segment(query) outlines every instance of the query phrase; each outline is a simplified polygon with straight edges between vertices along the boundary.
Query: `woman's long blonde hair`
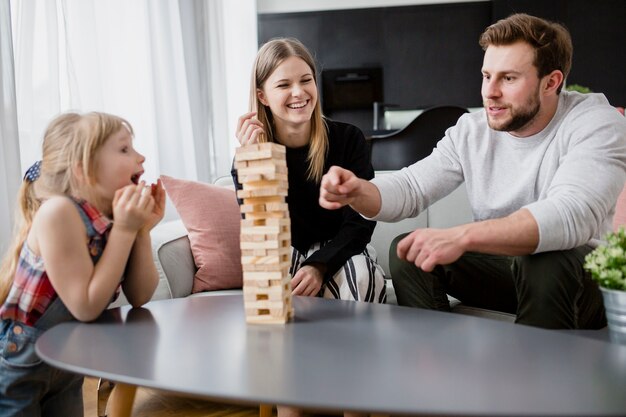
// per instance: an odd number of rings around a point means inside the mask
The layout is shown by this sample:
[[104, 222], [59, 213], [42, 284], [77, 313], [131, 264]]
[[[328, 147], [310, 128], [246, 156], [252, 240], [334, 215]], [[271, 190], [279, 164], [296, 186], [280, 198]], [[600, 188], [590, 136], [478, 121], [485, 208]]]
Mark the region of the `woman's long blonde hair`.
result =
[[[253, 66], [250, 93], [250, 111], [256, 111], [258, 120], [264, 124], [265, 136], [261, 141], [276, 142], [273, 119], [270, 109], [262, 104], [258, 97], [257, 90], [262, 89], [265, 82], [278, 66], [286, 59], [293, 56], [300, 58], [308, 65], [313, 73], [313, 79], [317, 84], [317, 71], [313, 57], [304, 45], [298, 40], [294, 38], [276, 38], [267, 42], [259, 49]], [[307, 160], [309, 164], [307, 174], [309, 180], [319, 183], [323, 175], [324, 165], [328, 149], [328, 137], [326, 125], [321, 109], [320, 100], [317, 100], [311, 119], [311, 135], [310, 146]]]
[[[13, 238], [8, 250], [3, 259], [0, 268], [0, 305], [4, 302], [10, 290], [21, 250], [30, 229], [34, 217], [44, 198], [54, 195], [76, 196], [81, 187], [89, 190], [89, 185], [95, 184], [96, 159], [95, 155], [109, 137], [124, 127], [132, 133], [132, 128], [126, 120], [109, 114], [92, 112], [86, 114], [68, 113], [60, 115], [49, 124], [44, 135], [40, 176], [34, 182], [26, 179], [22, 182], [18, 195]], [[76, 174], [78, 168], [83, 174], [86, 184], [82, 184]]]

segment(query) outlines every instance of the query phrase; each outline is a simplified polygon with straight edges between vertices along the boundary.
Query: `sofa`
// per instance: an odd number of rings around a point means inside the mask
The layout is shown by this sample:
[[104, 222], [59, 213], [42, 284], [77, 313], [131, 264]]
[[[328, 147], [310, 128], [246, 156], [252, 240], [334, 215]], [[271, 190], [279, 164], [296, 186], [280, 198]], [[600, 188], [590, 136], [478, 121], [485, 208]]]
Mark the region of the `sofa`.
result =
[[[160, 277], [159, 283], [151, 300], [156, 300], [194, 296], [216, 296], [225, 294], [242, 293], [242, 289], [208, 291], [192, 294], [194, 276], [197, 270], [192, 254], [187, 230], [179, 218], [163, 222], [155, 227], [151, 233], [154, 257]], [[387, 280], [387, 304], [397, 304], [388, 265], [390, 243], [397, 235], [422, 227], [447, 227], [471, 221], [471, 213], [464, 186], [460, 186], [457, 190], [428, 209], [417, 217], [403, 220], [395, 223], [378, 222], [371, 243], [377, 253], [379, 263], [385, 272]], [[452, 312], [491, 318], [511, 322], [515, 319], [513, 315], [466, 306], [451, 298]], [[228, 176], [217, 178], [215, 185], [226, 187], [233, 187], [232, 179]], [[122, 296], [113, 306], [123, 305], [126, 301]], [[386, 175], [389, 171], [378, 171], [376, 175]]]

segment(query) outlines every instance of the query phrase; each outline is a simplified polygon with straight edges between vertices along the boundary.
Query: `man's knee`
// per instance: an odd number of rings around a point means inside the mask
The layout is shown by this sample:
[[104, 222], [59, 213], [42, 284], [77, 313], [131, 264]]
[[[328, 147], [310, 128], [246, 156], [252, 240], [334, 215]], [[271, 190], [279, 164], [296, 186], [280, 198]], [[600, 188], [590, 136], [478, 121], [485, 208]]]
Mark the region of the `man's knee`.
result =
[[448, 299], [438, 277], [435, 274], [424, 272], [413, 263], [397, 257], [397, 245], [408, 233], [395, 237], [390, 246], [389, 259], [389, 267], [397, 301], [399, 305], [441, 310], [446, 311], [450, 310]]
[[558, 269], [558, 262], [555, 261], [554, 256], [547, 255], [546, 253], [540, 253], [538, 254], [526, 255], [514, 257], [512, 265], [514, 279], [517, 287], [523, 286], [536, 289], [541, 293], [548, 291], [557, 283], [556, 279], [552, 278], [553, 274]]
[[391, 256], [397, 257], [397, 247], [400, 241], [406, 237], [409, 233], [403, 233], [403, 234], [396, 236], [392, 241], [390, 245], [389, 251], [389, 255], [391, 259]]
[[518, 300], [518, 313], [517, 322], [540, 327], [551, 328], [598, 328], [602, 326], [603, 312], [601, 297], [593, 286], [592, 282], [583, 269], [584, 257], [589, 251], [589, 247], [581, 247], [570, 250], [549, 252], [516, 257], [513, 262], [513, 270]]
[[538, 294], [550, 294], [556, 291], [561, 291], [570, 286], [579, 287], [582, 282], [582, 265], [581, 258], [572, 250], [566, 251], [554, 251], [528, 255], [518, 256], [513, 259], [512, 269], [517, 288], [525, 287]]
[[397, 280], [407, 276], [407, 270], [413, 270], [417, 268], [411, 263], [399, 258], [397, 254], [397, 247], [399, 243], [402, 239], [408, 235], [408, 233], [405, 233], [398, 236], [393, 239], [390, 245], [388, 258], [389, 260], [389, 268], [392, 280]]

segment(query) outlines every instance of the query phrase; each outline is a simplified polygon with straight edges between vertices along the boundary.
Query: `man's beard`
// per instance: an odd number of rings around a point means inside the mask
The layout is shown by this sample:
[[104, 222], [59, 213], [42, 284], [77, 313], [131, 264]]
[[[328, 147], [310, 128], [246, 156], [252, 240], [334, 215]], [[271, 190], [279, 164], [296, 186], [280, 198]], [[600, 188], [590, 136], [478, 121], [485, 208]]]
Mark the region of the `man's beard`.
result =
[[497, 131], [513, 132], [519, 130], [529, 124], [533, 120], [540, 110], [539, 94], [539, 90], [537, 89], [534, 94], [530, 96], [525, 106], [517, 109], [509, 108], [511, 111], [511, 117], [509, 121], [504, 121], [498, 125], [488, 117], [488, 123], [491, 128]]

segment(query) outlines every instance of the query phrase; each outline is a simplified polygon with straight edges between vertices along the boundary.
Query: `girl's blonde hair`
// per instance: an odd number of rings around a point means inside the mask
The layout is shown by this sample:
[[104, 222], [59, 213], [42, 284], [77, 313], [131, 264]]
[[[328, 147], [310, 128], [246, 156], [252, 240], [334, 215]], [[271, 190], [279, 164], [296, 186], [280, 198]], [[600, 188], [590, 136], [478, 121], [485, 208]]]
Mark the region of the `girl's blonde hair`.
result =
[[[92, 112], [85, 114], [69, 113], [63, 114], [54, 119], [47, 128], [43, 140], [40, 176], [34, 181], [24, 179], [18, 194], [13, 239], [0, 267], [0, 304], [4, 302], [12, 284], [20, 253], [36, 212], [45, 198], [54, 195], [77, 196], [80, 189], [88, 193], [90, 185], [94, 185], [96, 181], [95, 174], [97, 168], [95, 155], [109, 137], [124, 127], [132, 134], [132, 128], [126, 120], [109, 114]], [[83, 182], [76, 176], [78, 171], [82, 172]]]
[[[294, 38], [276, 38], [267, 42], [259, 49], [253, 66], [250, 91], [250, 111], [256, 111], [258, 120], [264, 124], [265, 138], [261, 138], [260, 141], [276, 142], [272, 115], [270, 109], [262, 104], [258, 97], [257, 90], [262, 89], [265, 82], [278, 66], [286, 59], [293, 56], [300, 58], [309, 66], [313, 74], [313, 79], [317, 83], [317, 71], [313, 57], [304, 45], [298, 40]], [[328, 149], [328, 137], [326, 125], [321, 109], [320, 100], [317, 100], [311, 119], [311, 135], [310, 146], [307, 160], [309, 164], [307, 175], [309, 180], [319, 183], [323, 175], [324, 165]]]

